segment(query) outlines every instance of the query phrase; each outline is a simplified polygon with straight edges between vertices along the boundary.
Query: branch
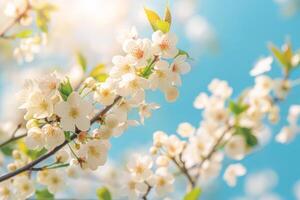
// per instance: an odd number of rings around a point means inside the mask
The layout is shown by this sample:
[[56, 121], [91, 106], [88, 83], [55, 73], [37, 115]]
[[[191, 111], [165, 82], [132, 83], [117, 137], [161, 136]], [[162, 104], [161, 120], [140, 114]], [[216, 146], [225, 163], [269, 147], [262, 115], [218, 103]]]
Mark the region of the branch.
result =
[[22, 125], [20, 123], [16, 128], [11, 135], [11, 137], [7, 140], [0, 144], [0, 148], [1, 148], [12, 142], [13, 142], [26, 136], [27, 134], [28, 133], [20, 134], [22, 135], [15, 136], [16, 132], [20, 129]]
[[149, 198], [147, 197], [150, 192], [152, 188], [152, 186], [150, 186], [146, 181], [146, 183], [148, 187], [146, 192], [143, 196], [142, 198], [143, 200], [147, 200]]
[[28, 1], [26, 1], [26, 5], [23, 11], [18, 14], [20, 15], [18, 15], [4, 26], [0, 31], [0, 38], [4, 38], [6, 33], [17, 23], [18, 23], [21, 19], [31, 8], [31, 7]]
[[[70, 140], [65, 140], [63, 143], [56, 147], [52, 150], [45, 154], [40, 157], [39, 158], [16, 170], [3, 175], [0, 178], [0, 182], [2, 182], [19, 174], [30, 170], [36, 165], [45, 160], [53, 155], [61, 149], [71, 141], [75, 139], [80, 131], [78, 130], [77, 129], [76, 133], [71, 136]], [[117, 96], [114, 101], [111, 105], [107, 106], [97, 114], [91, 119], [91, 124], [95, 123], [96, 122], [101, 118], [116, 104], [120, 101], [122, 97], [121, 96]]]
[[186, 176], [192, 188], [196, 187], [195, 186], [195, 182], [191, 176], [190, 175], [187, 168], [185, 166], [181, 166], [174, 157], [170, 157], [173, 162], [178, 168], [182, 173], [183, 174]]

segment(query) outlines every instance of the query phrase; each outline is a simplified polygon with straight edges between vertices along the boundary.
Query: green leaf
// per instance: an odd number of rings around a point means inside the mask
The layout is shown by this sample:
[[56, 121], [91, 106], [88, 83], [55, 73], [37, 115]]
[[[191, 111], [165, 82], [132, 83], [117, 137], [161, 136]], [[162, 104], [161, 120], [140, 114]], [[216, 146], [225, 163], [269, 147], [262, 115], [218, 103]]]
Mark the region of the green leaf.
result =
[[167, 5], [165, 11], [164, 17], [164, 21], [168, 22], [171, 26], [172, 21], [172, 17], [169, 5]]
[[1, 152], [6, 156], [11, 156], [13, 151], [14, 150], [13, 145], [9, 144], [7, 145], [6, 145], [1, 148]]
[[179, 50], [177, 55], [175, 56], [177, 57], [181, 55], [185, 55], [187, 58], [191, 59], [190, 55], [185, 51], [181, 49], [177, 49]]
[[85, 72], [87, 71], [87, 63], [86, 59], [82, 53], [78, 52], [77, 51], [77, 56], [76, 56], [78, 64], [80, 65], [84, 73]]
[[198, 200], [200, 197], [202, 190], [201, 192], [201, 188], [197, 187], [195, 188], [184, 196], [184, 200]]
[[48, 23], [50, 19], [41, 11], [39, 12], [37, 12], [36, 23], [38, 27], [42, 32], [46, 32], [47, 34], [48, 30]]
[[240, 103], [242, 102], [235, 103], [235, 102], [231, 100], [229, 103], [229, 108], [232, 113], [236, 115], [239, 115], [247, 110], [249, 106], [245, 104]]
[[26, 153], [32, 160], [34, 160], [45, 154], [47, 151], [47, 149], [43, 148], [39, 150], [34, 150], [28, 149]]
[[289, 70], [291, 67], [290, 61], [287, 57], [288, 54], [285, 55], [283, 51], [282, 53], [281, 50], [274, 45], [272, 44], [270, 44], [269, 47], [270, 51], [272, 52], [274, 56], [283, 67], [285, 70]]
[[146, 8], [144, 8], [145, 13], [150, 24], [153, 30], [153, 31], [157, 31], [158, 30], [157, 27], [157, 22], [160, 21], [161, 21], [161, 19], [158, 14], [154, 11]]
[[158, 21], [157, 20], [155, 26], [157, 31], [158, 30], [159, 30], [163, 32], [164, 33], [166, 33], [170, 31], [170, 24], [168, 22], [161, 20]]
[[31, 30], [24, 30], [14, 35], [14, 37], [19, 38], [25, 38], [30, 37], [33, 33], [33, 31]]
[[71, 141], [71, 132], [69, 131], [64, 131], [65, 138], [67, 141]]
[[104, 82], [108, 77], [108, 74], [106, 72], [106, 68], [104, 64], [100, 64], [98, 65], [90, 72], [90, 76], [94, 78], [98, 81], [100, 82]]
[[67, 100], [69, 95], [73, 92], [73, 88], [72, 87], [69, 79], [67, 79], [61, 83], [59, 87], [59, 91], [64, 101], [66, 101]]
[[102, 187], [102, 188], [97, 189], [96, 193], [98, 198], [98, 200], [112, 200], [112, 197], [109, 191], [106, 187]]
[[52, 4], [48, 3], [44, 3], [44, 4], [39, 5], [39, 7], [35, 8], [36, 12], [36, 23], [39, 29], [44, 32], [48, 32], [48, 24], [50, 20], [50, 16], [51, 12], [55, 11], [57, 8]]
[[253, 129], [242, 127], [236, 127], [235, 134], [237, 134], [242, 135], [245, 139], [246, 143], [249, 147], [253, 147], [257, 145], [258, 143], [258, 142], [257, 138], [253, 135], [252, 130]]
[[45, 188], [45, 189], [40, 190], [36, 190], [35, 194], [36, 200], [54, 200], [54, 195], [48, 191], [49, 190]]
[[47, 169], [54, 169], [67, 167], [71, 164], [67, 163], [61, 163], [63, 164], [52, 165], [54, 166], [47, 167]]

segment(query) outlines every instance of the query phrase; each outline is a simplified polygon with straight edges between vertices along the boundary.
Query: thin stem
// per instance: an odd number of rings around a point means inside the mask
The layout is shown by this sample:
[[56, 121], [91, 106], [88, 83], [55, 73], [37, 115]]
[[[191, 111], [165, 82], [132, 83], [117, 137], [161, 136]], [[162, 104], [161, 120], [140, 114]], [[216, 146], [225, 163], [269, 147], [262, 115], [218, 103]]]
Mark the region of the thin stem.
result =
[[146, 182], [146, 183], [148, 187], [146, 192], [143, 196], [142, 198], [143, 200], [147, 200], [148, 198], [148, 196], [152, 188], [152, 186]]
[[178, 168], [182, 173], [183, 174], [187, 177], [188, 180], [191, 185], [192, 188], [196, 187], [195, 186], [195, 182], [189, 173], [187, 168], [183, 165], [184, 166], [180, 165], [180, 164], [176, 159], [175, 157], [170, 157], [170, 158], [173, 162]]
[[0, 148], [4, 147], [5, 146], [10, 143], [20, 139], [26, 136], [28, 134], [26, 133], [22, 134], [18, 136], [15, 136], [17, 132], [21, 127], [22, 126], [20, 123], [12, 133], [10, 138], [2, 143], [0, 144]]
[[[61, 149], [71, 141], [77, 138], [77, 134], [81, 131], [77, 130], [76, 133], [71, 136], [69, 140], [65, 140], [63, 143], [56, 147], [54, 149], [43, 155], [37, 159], [20, 168], [16, 170], [0, 176], [0, 182], [2, 182], [17, 175], [30, 170], [36, 165], [45, 160], [53, 155]], [[91, 124], [92, 124], [98, 121], [98, 119], [103, 117], [112, 107], [120, 101], [122, 97], [121, 96], [117, 96], [114, 101], [111, 105], [107, 106], [93, 117], [91, 120]]]
[[25, 14], [26, 16], [26, 14], [31, 8], [31, 7], [28, 1], [26, 1], [26, 4], [24, 10], [19, 13], [19, 15], [18, 15], [4, 26], [0, 31], [0, 38], [6, 38], [5, 34], [17, 23], [21, 20], [22, 16], [23, 18]]
[[49, 165], [43, 166], [44, 167], [31, 168], [30, 171], [41, 171], [47, 169], [54, 169], [61, 168], [69, 166], [69, 163], [64, 163], [60, 164], [56, 162], [53, 163]]
[[194, 168], [198, 168], [199, 169], [196, 174], [195, 179], [195, 180], [199, 180], [198, 179], [200, 175], [199, 171], [200, 171], [201, 168], [205, 162], [206, 161], [210, 159], [217, 150], [219, 146], [224, 138], [227, 132], [231, 130], [231, 128], [233, 127], [229, 126], [228, 127], [218, 139], [207, 155], [207, 156], [204, 157], [200, 163], [189, 168], [189, 170]]

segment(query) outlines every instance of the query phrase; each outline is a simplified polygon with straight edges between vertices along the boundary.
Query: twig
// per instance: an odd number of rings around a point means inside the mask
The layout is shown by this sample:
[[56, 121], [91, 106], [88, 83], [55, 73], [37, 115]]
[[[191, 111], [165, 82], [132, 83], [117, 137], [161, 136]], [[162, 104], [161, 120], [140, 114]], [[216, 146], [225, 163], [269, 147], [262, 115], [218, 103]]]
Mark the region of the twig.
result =
[[143, 200], [147, 200], [148, 198], [148, 196], [152, 188], [151, 184], [150, 186], [146, 181], [146, 183], [148, 187], [146, 192], [143, 196], [142, 198]]
[[173, 162], [178, 168], [187, 178], [190, 183], [192, 188], [195, 186], [195, 182], [189, 173], [187, 168], [185, 166], [181, 166], [175, 158], [176, 157], [170, 157], [170, 158]]
[[3, 27], [0, 31], [0, 38], [4, 38], [6, 37], [5, 35], [15, 24], [19, 22], [24, 15], [26, 15], [26, 14], [31, 8], [31, 7], [28, 1], [26, 1], [26, 5], [23, 11], [18, 14], [20, 15], [18, 15]]
[[[61, 149], [71, 141], [75, 139], [76, 137], [79, 132], [77, 129], [76, 133], [71, 136], [69, 140], [65, 140], [63, 143], [56, 147], [54, 149], [43, 155], [37, 159], [20, 168], [16, 170], [3, 175], [0, 178], [0, 182], [2, 182], [19, 174], [30, 170], [36, 165], [45, 160], [53, 155]], [[122, 97], [121, 96], [117, 96], [114, 101], [111, 105], [107, 106], [97, 114], [91, 119], [91, 124], [92, 124], [98, 121], [98, 119], [103, 117], [112, 107], [120, 101]]]
[[12, 142], [13, 142], [26, 136], [28, 134], [26, 133], [22, 134], [18, 136], [15, 136], [15, 135], [19, 129], [20, 129], [22, 125], [20, 123], [12, 133], [10, 138], [2, 143], [0, 144], [0, 148], [1, 148]]

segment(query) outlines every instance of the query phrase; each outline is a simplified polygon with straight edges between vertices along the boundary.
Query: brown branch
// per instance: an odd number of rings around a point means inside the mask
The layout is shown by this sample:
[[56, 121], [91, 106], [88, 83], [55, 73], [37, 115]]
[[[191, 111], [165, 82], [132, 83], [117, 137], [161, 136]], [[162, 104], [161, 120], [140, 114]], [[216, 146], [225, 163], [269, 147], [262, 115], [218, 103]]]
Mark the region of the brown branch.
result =
[[[54, 149], [43, 155], [37, 159], [20, 168], [16, 170], [0, 176], [0, 182], [2, 182], [19, 174], [30, 170], [36, 165], [45, 160], [53, 155], [61, 149], [71, 141], [75, 139], [80, 131], [78, 130], [77, 129], [76, 133], [71, 136], [70, 140], [65, 140], [63, 143], [56, 147]], [[101, 118], [116, 104], [120, 101], [122, 97], [121, 96], [117, 96], [114, 101], [111, 105], [107, 106], [93, 117], [91, 120], [91, 124], [95, 123], [96, 122]]]
[[195, 179], [196, 181], [199, 178], [200, 174], [200, 172], [199, 172], [201, 168], [205, 162], [206, 161], [210, 159], [217, 150], [219, 145], [220, 145], [225, 136], [227, 132], [231, 130], [232, 126], [228, 126], [228, 127], [218, 139], [207, 155], [207, 156], [204, 157], [200, 163], [193, 166], [188, 169], [189, 170], [196, 168], [198, 168], [199, 169], [196, 174]]
[[20, 134], [22, 135], [15, 136], [16, 132], [20, 129], [22, 125], [20, 123], [16, 128], [11, 135], [11, 137], [7, 140], [0, 144], [0, 148], [1, 148], [12, 142], [13, 142], [26, 136], [27, 134], [28, 133]]
[[178, 168], [182, 173], [183, 174], [187, 177], [188, 180], [191, 185], [192, 188], [196, 187], [195, 186], [195, 182], [189, 173], [188, 169], [184, 166], [181, 166], [177, 160], [176, 161], [175, 157], [170, 157], [170, 158], [173, 162]]
[[151, 184], [150, 186], [146, 181], [146, 183], [148, 187], [146, 192], [143, 196], [142, 198], [143, 200], [147, 200], [148, 198], [148, 196], [152, 188]]
[[26, 5], [23, 11], [22, 11], [13, 19], [4, 26], [0, 31], [0, 38], [5, 38], [5, 34], [17, 23], [20, 21], [22, 17], [24, 17], [31, 8], [31, 6], [28, 1], [26, 1]]

